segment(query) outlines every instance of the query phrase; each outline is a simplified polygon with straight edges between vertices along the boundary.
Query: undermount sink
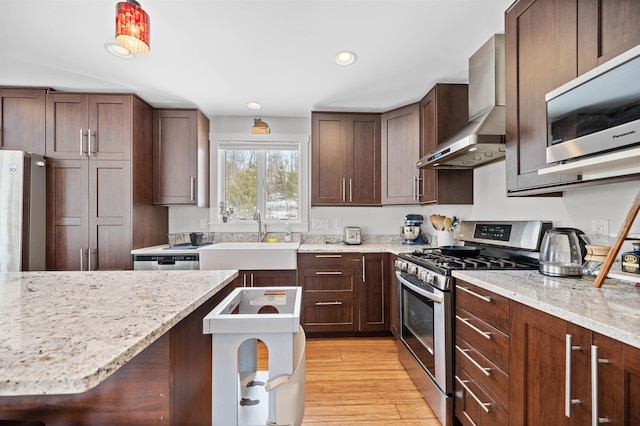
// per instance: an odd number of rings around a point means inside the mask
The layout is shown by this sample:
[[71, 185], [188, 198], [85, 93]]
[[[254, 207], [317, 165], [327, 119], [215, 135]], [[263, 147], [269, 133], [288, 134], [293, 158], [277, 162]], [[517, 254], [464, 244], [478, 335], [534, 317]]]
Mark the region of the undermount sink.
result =
[[297, 269], [297, 253], [300, 243], [296, 242], [269, 243], [265, 242], [223, 242], [200, 248], [199, 253], [200, 270], [227, 269], [250, 270], [290, 270]]

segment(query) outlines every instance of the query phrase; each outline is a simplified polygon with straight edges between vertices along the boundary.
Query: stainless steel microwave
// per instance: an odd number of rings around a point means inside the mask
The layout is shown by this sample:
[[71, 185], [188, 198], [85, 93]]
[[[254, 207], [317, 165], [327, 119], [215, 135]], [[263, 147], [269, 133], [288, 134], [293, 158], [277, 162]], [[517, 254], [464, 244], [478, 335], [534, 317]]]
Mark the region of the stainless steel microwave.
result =
[[640, 144], [640, 46], [637, 46], [571, 81], [546, 95], [547, 140], [546, 159], [548, 164], [557, 164], [624, 149]]

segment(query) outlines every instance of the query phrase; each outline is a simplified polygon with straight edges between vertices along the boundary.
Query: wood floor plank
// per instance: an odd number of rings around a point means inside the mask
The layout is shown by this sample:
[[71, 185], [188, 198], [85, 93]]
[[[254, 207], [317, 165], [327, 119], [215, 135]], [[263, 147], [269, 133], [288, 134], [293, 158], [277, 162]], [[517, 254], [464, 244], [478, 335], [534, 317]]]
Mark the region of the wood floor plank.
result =
[[304, 426], [364, 426], [441, 426], [439, 422], [422, 396], [398, 360], [396, 344], [394, 338], [314, 338], [307, 340], [306, 353], [306, 389]]

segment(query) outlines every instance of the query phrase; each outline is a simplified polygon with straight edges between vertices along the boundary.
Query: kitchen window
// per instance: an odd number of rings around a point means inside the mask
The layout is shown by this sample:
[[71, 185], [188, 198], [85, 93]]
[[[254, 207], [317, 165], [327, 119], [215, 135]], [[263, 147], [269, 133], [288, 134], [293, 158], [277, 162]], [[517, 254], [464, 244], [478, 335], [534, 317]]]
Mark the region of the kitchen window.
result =
[[[253, 231], [257, 224], [253, 219], [256, 208], [260, 210], [263, 222], [268, 225], [268, 231], [281, 232], [284, 228], [285, 221], [289, 222], [293, 230], [301, 232], [307, 230], [308, 216], [308, 179], [309, 161], [308, 136], [246, 135], [218, 135], [215, 139], [217, 160], [217, 185], [211, 185], [215, 190], [215, 208], [211, 209], [212, 222], [217, 229], [227, 231]], [[221, 213], [223, 206], [229, 216], [224, 223]]]

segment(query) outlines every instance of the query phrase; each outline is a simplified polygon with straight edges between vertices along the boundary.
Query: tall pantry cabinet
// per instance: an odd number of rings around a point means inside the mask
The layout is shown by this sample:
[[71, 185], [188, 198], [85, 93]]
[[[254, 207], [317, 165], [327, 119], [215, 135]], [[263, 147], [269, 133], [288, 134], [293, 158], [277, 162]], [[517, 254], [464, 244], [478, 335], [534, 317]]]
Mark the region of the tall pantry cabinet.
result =
[[113, 270], [132, 269], [130, 249], [164, 243], [168, 228], [168, 212], [166, 207], [154, 206], [152, 196], [152, 126], [153, 108], [133, 94], [93, 94], [49, 93], [46, 99], [46, 154], [49, 159], [47, 174], [47, 270]]

